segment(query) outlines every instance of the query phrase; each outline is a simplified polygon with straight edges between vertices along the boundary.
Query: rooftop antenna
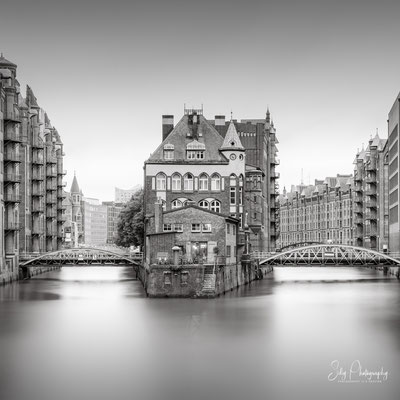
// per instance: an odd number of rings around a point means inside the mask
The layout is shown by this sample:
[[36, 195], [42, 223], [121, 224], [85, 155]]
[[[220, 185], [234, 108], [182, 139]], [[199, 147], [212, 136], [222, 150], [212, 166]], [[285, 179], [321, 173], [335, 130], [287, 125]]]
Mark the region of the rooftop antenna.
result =
[[303, 168], [301, 168], [301, 185], [303, 185], [304, 184], [303, 179]]

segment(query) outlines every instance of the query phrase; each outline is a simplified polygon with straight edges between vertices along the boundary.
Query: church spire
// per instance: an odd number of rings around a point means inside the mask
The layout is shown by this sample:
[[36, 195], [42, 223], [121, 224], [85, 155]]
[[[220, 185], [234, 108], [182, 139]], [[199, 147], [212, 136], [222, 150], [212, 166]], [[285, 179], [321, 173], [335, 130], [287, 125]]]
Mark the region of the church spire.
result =
[[74, 176], [70, 191], [72, 195], [73, 194], [80, 194], [80, 189], [77, 180], [75, 170], [74, 172]]
[[266, 123], [270, 124], [269, 123], [271, 122], [270, 115], [269, 107], [267, 108], [266, 117]]

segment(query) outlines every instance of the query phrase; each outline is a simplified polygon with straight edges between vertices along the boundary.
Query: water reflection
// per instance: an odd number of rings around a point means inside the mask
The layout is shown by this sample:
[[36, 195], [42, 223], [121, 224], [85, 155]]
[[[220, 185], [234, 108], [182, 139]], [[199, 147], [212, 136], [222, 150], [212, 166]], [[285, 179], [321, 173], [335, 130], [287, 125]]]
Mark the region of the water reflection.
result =
[[[147, 299], [141, 286], [129, 268], [65, 268], [59, 272], [52, 272], [21, 283], [0, 288], [0, 398], [5, 400], [136, 399], [162, 400], [199, 399], [358, 399], [397, 399], [400, 387], [397, 375], [399, 370], [400, 305], [399, 282], [373, 270], [342, 268], [276, 268], [273, 275], [214, 300]], [[389, 371], [389, 381], [381, 384], [342, 384], [328, 381], [327, 377], [331, 370], [330, 363], [337, 358], [345, 367], [357, 358], [370, 369], [383, 367]]]

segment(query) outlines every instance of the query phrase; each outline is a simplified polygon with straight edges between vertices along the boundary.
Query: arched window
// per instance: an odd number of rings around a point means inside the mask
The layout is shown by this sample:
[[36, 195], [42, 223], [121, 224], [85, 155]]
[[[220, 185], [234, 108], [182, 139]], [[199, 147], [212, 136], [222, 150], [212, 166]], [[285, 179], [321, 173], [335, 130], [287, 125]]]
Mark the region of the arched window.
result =
[[181, 176], [178, 174], [176, 173], [172, 175], [172, 190], [179, 191], [181, 190]]
[[221, 203], [217, 200], [215, 200], [211, 202], [210, 207], [211, 211], [217, 212], [220, 213], [221, 209]]
[[156, 189], [159, 190], [166, 190], [166, 178], [165, 174], [161, 173], [157, 175], [156, 180]]
[[172, 200], [171, 207], [172, 209], [181, 208], [183, 205], [181, 201], [179, 200], [174, 200], [173, 202]]
[[193, 191], [193, 175], [189, 173], [185, 175], [184, 180], [184, 190], [191, 191]]
[[221, 190], [221, 179], [219, 175], [217, 174], [213, 174], [211, 178], [211, 190]]
[[240, 174], [239, 177], [239, 186], [243, 186], [243, 183], [244, 179], [242, 174]]
[[199, 178], [199, 190], [208, 190], [208, 176], [205, 174], [201, 174]]
[[208, 201], [204, 200], [203, 200], [198, 203], [199, 207], [206, 209], [209, 209], [209, 205]]
[[230, 177], [230, 186], [236, 186], [236, 176], [235, 174], [231, 174]]

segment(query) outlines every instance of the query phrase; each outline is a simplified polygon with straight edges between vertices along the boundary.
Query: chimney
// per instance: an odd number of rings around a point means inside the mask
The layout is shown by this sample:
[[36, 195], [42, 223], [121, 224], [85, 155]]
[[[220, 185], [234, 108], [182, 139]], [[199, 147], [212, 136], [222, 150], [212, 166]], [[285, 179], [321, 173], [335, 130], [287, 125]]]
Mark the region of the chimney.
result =
[[225, 125], [225, 116], [223, 115], [215, 115], [215, 127], [216, 129], [220, 134], [223, 138], [226, 132]]
[[172, 115], [163, 115], [162, 118], [162, 140], [164, 141], [168, 136], [170, 134], [174, 127], [174, 116]]
[[155, 233], [159, 233], [162, 232], [163, 224], [163, 206], [161, 198], [160, 200], [159, 198], [155, 204]]

